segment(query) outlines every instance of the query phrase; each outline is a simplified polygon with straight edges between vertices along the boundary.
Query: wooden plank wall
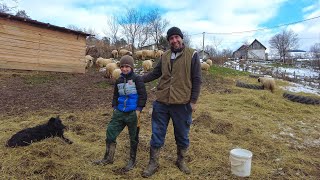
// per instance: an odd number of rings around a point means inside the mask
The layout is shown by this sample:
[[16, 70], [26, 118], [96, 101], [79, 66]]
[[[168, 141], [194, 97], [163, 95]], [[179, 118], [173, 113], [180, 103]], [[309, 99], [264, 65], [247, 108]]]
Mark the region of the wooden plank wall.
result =
[[86, 41], [84, 36], [47, 29], [27, 24], [28, 23], [21, 22], [3, 18], [0, 18], [0, 68], [11, 69], [33, 70], [46, 71], [68, 72], [81, 73], [85, 73], [85, 64], [83, 59], [85, 55]]

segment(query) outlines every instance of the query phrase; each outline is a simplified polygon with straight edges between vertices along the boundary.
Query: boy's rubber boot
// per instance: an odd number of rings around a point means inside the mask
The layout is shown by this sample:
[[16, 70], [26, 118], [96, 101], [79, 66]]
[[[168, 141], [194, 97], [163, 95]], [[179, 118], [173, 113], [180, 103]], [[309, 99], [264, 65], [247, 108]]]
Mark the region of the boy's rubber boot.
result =
[[123, 172], [127, 172], [133, 169], [136, 164], [136, 157], [138, 144], [134, 145], [132, 145], [130, 149], [130, 158], [126, 166], [123, 168]]
[[100, 165], [113, 164], [114, 160], [114, 156], [116, 147], [116, 143], [107, 143], [106, 146], [106, 151], [103, 159], [94, 161], [93, 164], [98, 165]]

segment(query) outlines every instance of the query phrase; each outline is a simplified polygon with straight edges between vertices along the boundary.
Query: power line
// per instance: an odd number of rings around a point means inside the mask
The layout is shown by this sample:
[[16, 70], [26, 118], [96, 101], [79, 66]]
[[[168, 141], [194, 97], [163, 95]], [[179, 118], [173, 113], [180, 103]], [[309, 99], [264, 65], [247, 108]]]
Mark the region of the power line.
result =
[[188, 35], [188, 36], [201, 35], [204, 33], [197, 33], [195, 34]]
[[[285, 24], [275, 26], [266, 28], [262, 28], [253, 30], [241, 31], [237, 32], [221, 33], [205, 33], [208, 34], [233, 34], [246, 33], [251, 32], [260, 31], [264, 30], [277, 28], [290, 25], [301, 23], [307, 21], [315, 19], [320, 18], [320, 16], [316, 16], [318, 17], [315, 17], [303, 20], [298, 21]], [[200, 34], [202, 33], [199, 33], [196, 35]]]

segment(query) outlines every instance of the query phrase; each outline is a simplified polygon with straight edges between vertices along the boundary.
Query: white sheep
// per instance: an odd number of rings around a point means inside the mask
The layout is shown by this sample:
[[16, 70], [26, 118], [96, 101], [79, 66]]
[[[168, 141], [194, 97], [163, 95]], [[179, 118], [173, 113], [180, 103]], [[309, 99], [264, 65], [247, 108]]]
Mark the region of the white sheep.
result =
[[99, 57], [98, 59], [97, 57], [96, 64], [98, 68], [104, 67], [108, 66], [106, 65], [113, 62], [113, 59], [109, 58], [111, 59], [105, 59], [101, 57]]
[[143, 65], [144, 72], [145, 72], [149, 71], [152, 67], [153, 63], [151, 60], [145, 60], [144, 62], [143, 60], [142, 67]]
[[132, 55], [132, 52], [125, 49], [120, 49], [119, 54], [120, 58], [121, 57], [125, 55]]
[[211, 59], [207, 59], [206, 62], [208, 64], [211, 66], [212, 66], [212, 60]]
[[93, 63], [93, 57], [89, 55], [86, 55], [85, 57], [86, 69], [90, 67], [92, 67]]
[[155, 58], [160, 58], [164, 52], [161, 50], [157, 50], [155, 54]]
[[147, 58], [154, 59], [155, 58], [156, 50], [142, 50], [142, 60], [145, 60]]
[[121, 70], [117, 68], [118, 69], [115, 69], [112, 73], [112, 77], [111, 78], [115, 80], [116, 80], [120, 77], [121, 71]]
[[111, 55], [112, 53], [113, 58], [118, 58], [118, 51], [116, 50], [112, 50]]
[[210, 65], [205, 62], [201, 63], [201, 69], [207, 71], [209, 70], [210, 66]]
[[140, 50], [135, 52], [135, 57], [138, 59], [142, 59], [142, 52], [144, 51]]
[[115, 69], [119, 68], [118, 64], [116, 63], [111, 63], [107, 64], [106, 68], [106, 72], [105, 77], [110, 78], [112, 77], [112, 74]]

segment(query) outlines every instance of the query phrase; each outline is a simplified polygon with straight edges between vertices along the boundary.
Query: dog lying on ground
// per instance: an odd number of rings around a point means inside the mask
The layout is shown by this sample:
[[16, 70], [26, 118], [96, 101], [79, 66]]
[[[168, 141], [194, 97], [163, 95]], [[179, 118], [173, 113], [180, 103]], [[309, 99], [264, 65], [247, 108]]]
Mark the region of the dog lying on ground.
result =
[[34, 142], [40, 141], [46, 138], [53, 137], [59, 137], [63, 139], [66, 143], [71, 144], [72, 144], [72, 141], [64, 137], [63, 133], [66, 126], [63, 125], [62, 122], [59, 117], [53, 118], [53, 117], [49, 119], [49, 121], [45, 124], [39, 125], [35, 127], [23, 129], [15, 134], [7, 141], [6, 146], [9, 147], [27, 146]]

